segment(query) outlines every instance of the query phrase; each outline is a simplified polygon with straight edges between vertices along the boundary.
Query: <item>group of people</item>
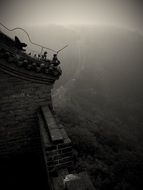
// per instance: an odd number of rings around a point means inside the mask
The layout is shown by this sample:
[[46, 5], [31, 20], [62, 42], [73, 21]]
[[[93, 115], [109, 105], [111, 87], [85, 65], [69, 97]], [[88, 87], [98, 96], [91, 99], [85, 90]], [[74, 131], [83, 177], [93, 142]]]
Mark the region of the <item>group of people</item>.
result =
[[[39, 55], [35, 54], [34, 55], [33, 57], [39, 60], [48, 61], [47, 56], [47, 52], [45, 51], [43, 55], [37, 54]], [[27, 55], [32, 56], [31, 52]]]
[[[57, 54], [53, 54], [53, 56], [52, 60], [48, 59], [47, 56], [47, 52], [45, 51], [42, 55], [38, 54], [39, 55], [35, 54], [33, 58], [33, 55], [32, 58], [36, 59], [35, 61], [32, 59], [33, 60], [32, 63], [28, 63], [28, 64], [27, 67], [28, 69], [32, 69], [32, 68], [36, 70], [38, 72], [42, 71], [46, 73], [50, 73], [48, 74], [52, 73], [55, 74], [53, 73], [58, 73], [55, 75], [61, 75], [62, 72], [60, 67], [59, 66], [60, 62], [57, 57]], [[29, 53], [29, 56], [31, 56], [31, 53]], [[29, 62], [31, 60], [27, 61]]]
[[[57, 57], [57, 54], [53, 54], [53, 58], [52, 61], [51, 61], [48, 59], [47, 58], [47, 54], [48, 54], [46, 50], [42, 55], [38, 54], [39, 55], [35, 54], [34, 53], [34, 58], [36, 58], [41, 61], [42, 61], [53, 62], [51, 63], [55, 66], [57, 66], [61, 63], [60, 62]], [[15, 47], [23, 51], [25, 51], [25, 49], [22, 49], [28, 45], [26, 44], [21, 42], [17, 36], [15, 36]], [[31, 52], [30, 51], [29, 56], [31, 56]]]
[[[40, 55], [41, 54], [36, 55], [38, 54], [34, 54], [34, 58], [38, 59], [40, 61], [49, 62], [53, 64], [54, 66], [58, 66], [60, 63], [60, 62], [57, 57], [57, 54], [53, 54], [53, 56], [52, 60], [47, 59], [47, 53], [45, 50], [44, 54]], [[27, 55], [31, 56], [31, 52]]]
[[[31, 52], [28, 54], [31, 58], [31, 56], [38, 61], [34, 62], [32, 62], [26, 59], [27, 60], [22, 61], [18, 61], [18, 64], [26, 65], [26, 68], [29, 69], [35, 68], [38, 71], [46, 71], [46, 73], [50, 71], [51, 72], [58, 71], [60, 75], [61, 74], [61, 70], [59, 66], [57, 66], [61, 63], [60, 62], [57, 57], [57, 54], [53, 54], [53, 56], [52, 60], [49, 60], [47, 57], [48, 54], [46, 50], [43, 54], [34, 54], [34, 56], [32, 56]], [[25, 51], [25, 49], [22, 49], [28, 45], [26, 44], [21, 42], [17, 36], [15, 36], [15, 47], [22, 51]]]

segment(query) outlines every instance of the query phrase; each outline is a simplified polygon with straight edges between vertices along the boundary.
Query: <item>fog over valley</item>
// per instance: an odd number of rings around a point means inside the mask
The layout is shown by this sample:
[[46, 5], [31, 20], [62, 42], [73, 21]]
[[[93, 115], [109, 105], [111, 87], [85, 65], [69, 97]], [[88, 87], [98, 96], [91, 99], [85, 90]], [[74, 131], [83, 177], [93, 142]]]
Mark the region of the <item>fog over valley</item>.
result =
[[[78, 153], [76, 169], [80, 171], [85, 167], [93, 179], [93, 182], [97, 189], [104, 189], [108, 185], [114, 189], [132, 189], [138, 189], [138, 184], [142, 183], [142, 177], [138, 174], [143, 171], [140, 162], [143, 157], [143, 121], [142, 117], [143, 109], [143, 56], [142, 52], [143, 48], [143, 37], [141, 32], [136, 30], [123, 27], [119, 27], [111, 25], [90, 26], [84, 25], [79, 26], [71, 25], [66, 26], [54, 24], [45, 26], [28, 26], [26, 29], [31, 37], [32, 41], [38, 43], [56, 50], [60, 49], [68, 44], [68, 47], [59, 53], [58, 57], [61, 62], [61, 66], [63, 74], [55, 84], [52, 93], [53, 103], [58, 119], [65, 127], [73, 143], [74, 148]], [[28, 44], [27, 53], [34, 49], [33, 55], [41, 50], [36, 47], [29, 44], [27, 36], [20, 32], [16, 32], [9, 34], [12, 38], [17, 34], [20, 39]], [[119, 179], [120, 171], [116, 172], [120, 168], [125, 167], [127, 163], [134, 166], [127, 169], [123, 172], [124, 176]], [[137, 177], [134, 183], [131, 179], [137, 171]], [[48, 51], [49, 58], [51, 58], [53, 53]], [[125, 175], [128, 178], [123, 182]]]
[[[97, 1], [90, 0], [68, 1], [63, 0], [60, 5], [57, 0], [51, 1], [43, 1], [42, 5], [37, 1], [20, 1], [16, 4], [17, 0], [15, 0], [11, 10], [17, 10], [17, 7], [24, 7], [19, 17], [11, 12], [6, 6], [8, 3], [2, 3], [3, 11], [5, 7], [6, 12], [1, 11], [2, 20], [6, 26], [13, 28], [18, 26], [24, 28], [28, 33], [32, 41], [57, 51], [67, 45], [69, 45], [57, 55], [61, 63], [62, 74], [59, 79], [55, 83], [52, 92], [52, 99], [56, 117], [59, 122], [64, 125], [67, 132], [72, 141], [76, 160], [75, 170], [79, 172], [86, 170], [90, 176], [97, 190], [139, 190], [143, 189], [143, 41], [142, 12], [142, 1], [127, 1]], [[1, 30], [12, 38], [17, 35], [21, 41], [28, 44], [27, 53], [31, 52], [32, 55], [40, 53], [41, 49], [29, 43], [27, 36], [21, 31], [8, 32], [3, 27]], [[50, 59], [54, 56], [52, 51], [47, 51]], [[10, 17], [6, 19], [5, 13]], [[51, 10], [55, 10], [54, 14]]]

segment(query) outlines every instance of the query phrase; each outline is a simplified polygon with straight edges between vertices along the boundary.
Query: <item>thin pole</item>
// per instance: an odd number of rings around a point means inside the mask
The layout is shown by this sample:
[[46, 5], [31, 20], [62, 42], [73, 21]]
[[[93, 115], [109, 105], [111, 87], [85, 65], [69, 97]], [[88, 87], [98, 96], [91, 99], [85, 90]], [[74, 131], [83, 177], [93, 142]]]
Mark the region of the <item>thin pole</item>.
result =
[[0, 24], [1, 25], [6, 29], [9, 31], [20, 30], [24, 31], [24, 34], [25, 32], [28, 38], [30, 43], [34, 45], [38, 46], [42, 48], [44, 48], [48, 50], [52, 51], [56, 53], [57, 51], [54, 50], [50, 48], [42, 46], [42, 45], [32, 42], [32, 41], [28, 33], [25, 29], [18, 27], [11, 29], [7, 28], [6, 26], [1, 23]]
[[43, 47], [41, 47], [41, 51], [40, 55], [42, 55], [43, 49]]

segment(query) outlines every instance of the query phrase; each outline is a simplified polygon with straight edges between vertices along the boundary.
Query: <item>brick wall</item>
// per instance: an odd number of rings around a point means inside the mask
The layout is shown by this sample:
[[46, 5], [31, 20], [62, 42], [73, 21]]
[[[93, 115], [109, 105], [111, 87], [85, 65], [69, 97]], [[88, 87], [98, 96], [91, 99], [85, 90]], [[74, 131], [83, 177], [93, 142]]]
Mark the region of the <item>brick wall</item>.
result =
[[36, 112], [38, 108], [42, 105], [49, 104], [52, 108], [51, 94], [52, 84], [46, 85], [48, 84], [39, 84], [17, 78], [7, 74], [0, 70], [0, 156], [3, 156], [26, 152], [37, 151], [40, 145], [39, 129], [37, 125], [36, 116]]
[[60, 125], [56, 120], [54, 116], [51, 112], [48, 107], [43, 106], [41, 109], [41, 113], [40, 111], [38, 115], [39, 119], [39, 124], [40, 128], [43, 151], [45, 159], [45, 163], [47, 164], [47, 169], [49, 173], [57, 172], [60, 169], [66, 168], [70, 169], [68, 170], [73, 169], [73, 152], [71, 140], [69, 138], [64, 128], [64, 126]]

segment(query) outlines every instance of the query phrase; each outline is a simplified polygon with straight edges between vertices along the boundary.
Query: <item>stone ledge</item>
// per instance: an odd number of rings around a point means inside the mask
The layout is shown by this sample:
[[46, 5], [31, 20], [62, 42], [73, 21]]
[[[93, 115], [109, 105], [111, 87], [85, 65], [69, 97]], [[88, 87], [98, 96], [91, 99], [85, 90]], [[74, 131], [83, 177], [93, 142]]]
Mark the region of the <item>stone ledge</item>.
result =
[[[36, 77], [36, 81], [33, 77], [32, 80], [34, 80], [38, 83], [53, 83], [59, 78], [62, 73], [62, 72], [60, 67], [55, 65], [55, 61], [54, 63], [53, 60], [43, 60], [36, 58], [32, 57], [25, 53], [21, 50], [16, 47], [15, 46], [15, 41], [10, 39], [7, 35], [2, 32], [0, 32], [0, 58], [2, 58], [7, 62], [3, 65], [5, 66], [5, 64], [7, 68], [3, 68], [0, 64], [0, 69], [4, 70], [6, 72], [11, 75], [13, 75], [13, 73], [16, 77], [21, 78], [22, 73], [27, 74], [27, 76], [22, 78], [26, 80], [28, 79], [30, 81], [32, 76]], [[9, 69], [13, 69], [13, 71], [8, 71]]]
[[[40, 126], [40, 130], [42, 130], [41, 137], [43, 139], [43, 149], [45, 157], [45, 160], [47, 167], [48, 172], [53, 173], [51, 172], [58, 171], [59, 169], [68, 168], [71, 170], [72, 167], [73, 169], [73, 154], [72, 145], [71, 141], [68, 136], [62, 125], [58, 125], [55, 118], [50, 110], [47, 106], [43, 106], [42, 108], [41, 106], [41, 113], [39, 112], [42, 122], [39, 122]], [[44, 140], [46, 138], [48, 138], [48, 140]], [[44, 131], [43, 129], [44, 127]]]
[[42, 106], [41, 108], [42, 112], [45, 122], [46, 125], [45, 126], [49, 133], [51, 141], [56, 144], [61, 142], [62, 143], [64, 142], [64, 138], [63, 138], [62, 134], [61, 134], [55, 119], [52, 114], [49, 108], [47, 107], [49, 106]]

